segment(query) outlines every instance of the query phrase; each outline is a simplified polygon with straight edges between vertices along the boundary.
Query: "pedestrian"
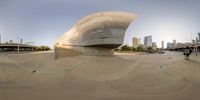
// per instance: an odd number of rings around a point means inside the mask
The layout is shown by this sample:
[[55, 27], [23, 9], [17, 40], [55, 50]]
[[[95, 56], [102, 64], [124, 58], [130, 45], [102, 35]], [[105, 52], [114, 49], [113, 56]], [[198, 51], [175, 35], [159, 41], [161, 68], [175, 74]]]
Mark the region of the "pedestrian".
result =
[[185, 56], [185, 60], [189, 60], [189, 57], [192, 52], [192, 49], [187, 46], [186, 45], [186, 49], [185, 47], [184, 50], [183, 55]]

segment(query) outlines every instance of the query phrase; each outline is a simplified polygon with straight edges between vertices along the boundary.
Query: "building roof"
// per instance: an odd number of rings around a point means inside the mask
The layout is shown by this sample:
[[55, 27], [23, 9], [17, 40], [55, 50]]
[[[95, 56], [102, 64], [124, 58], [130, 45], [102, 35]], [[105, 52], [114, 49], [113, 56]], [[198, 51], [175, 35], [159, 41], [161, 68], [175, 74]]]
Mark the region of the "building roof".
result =
[[[92, 14], [81, 19], [72, 29], [65, 33], [64, 34], [57, 42], [58, 44], [63, 45], [77, 45], [82, 46], [87, 45], [91, 45], [100, 44], [98, 45], [109, 43], [107, 44], [112, 44], [112, 43], [111, 43], [107, 41], [102, 42], [101, 40], [107, 40], [103, 38], [106, 38], [113, 37], [109, 34], [111, 33], [109, 29], [120, 29], [116, 31], [123, 33], [123, 36], [117, 34], [114, 36], [116, 39], [124, 36], [125, 32], [132, 21], [137, 18], [137, 15], [131, 13], [123, 12], [102, 12], [98, 13]], [[94, 38], [97, 37], [99, 38]], [[114, 43], [115, 45], [115, 40]], [[95, 40], [92, 40], [93, 39]]]

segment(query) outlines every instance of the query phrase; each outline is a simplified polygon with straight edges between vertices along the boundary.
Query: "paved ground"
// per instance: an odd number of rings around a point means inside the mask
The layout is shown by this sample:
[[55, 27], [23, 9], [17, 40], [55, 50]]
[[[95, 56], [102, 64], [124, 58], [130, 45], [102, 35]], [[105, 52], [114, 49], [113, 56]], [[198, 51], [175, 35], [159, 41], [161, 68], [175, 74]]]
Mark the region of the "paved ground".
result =
[[[181, 53], [153, 54], [148, 55], [120, 54], [116, 54], [116, 56], [79, 56], [66, 58], [62, 59], [54, 60], [54, 53], [35, 53], [27, 54], [27, 53], [18, 55], [16, 54], [0, 54], [0, 100], [200, 100], [200, 56], [192, 56], [190, 61], [185, 60]], [[36, 69], [36, 73], [32, 71]]]

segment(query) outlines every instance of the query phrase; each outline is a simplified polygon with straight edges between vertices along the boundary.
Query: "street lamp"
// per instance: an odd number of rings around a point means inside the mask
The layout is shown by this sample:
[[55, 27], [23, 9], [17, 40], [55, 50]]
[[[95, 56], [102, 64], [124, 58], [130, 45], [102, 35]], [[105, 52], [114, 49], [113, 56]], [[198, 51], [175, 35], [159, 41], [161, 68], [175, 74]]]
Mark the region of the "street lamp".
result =
[[17, 37], [18, 47], [17, 51], [18, 49], [18, 55], [19, 53], [19, 48], [20, 50], [19, 45], [19, 37]]
[[142, 52], [142, 48], [141, 39], [140, 37], [140, 52]]

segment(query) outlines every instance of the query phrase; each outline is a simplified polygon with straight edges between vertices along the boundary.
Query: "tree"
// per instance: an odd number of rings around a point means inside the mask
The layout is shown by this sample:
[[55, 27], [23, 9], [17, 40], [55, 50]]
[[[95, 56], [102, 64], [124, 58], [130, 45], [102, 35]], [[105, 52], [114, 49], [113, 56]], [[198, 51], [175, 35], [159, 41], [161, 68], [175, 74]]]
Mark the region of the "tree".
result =
[[121, 51], [133, 51], [133, 48], [129, 46], [127, 44], [121, 47]]
[[143, 52], [144, 50], [143, 46], [141, 45], [139, 45], [136, 49], [137, 52]]
[[131, 51], [140, 52], [144, 52], [144, 49], [142, 45], [140, 45], [137, 47], [136, 48], [132, 47], [131, 47], [126, 44], [127, 45], [122, 46], [120, 50], [121, 51]]
[[130, 51], [131, 48], [127, 45], [125, 45], [121, 47], [121, 51]]
[[151, 47], [147, 47], [147, 52], [151, 52], [149, 53], [153, 52], [153, 48]]
[[36, 47], [36, 50], [39, 51], [47, 51], [51, 50], [50, 47], [46, 46], [40, 46]]

